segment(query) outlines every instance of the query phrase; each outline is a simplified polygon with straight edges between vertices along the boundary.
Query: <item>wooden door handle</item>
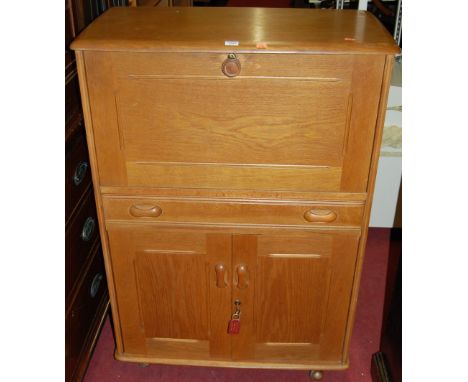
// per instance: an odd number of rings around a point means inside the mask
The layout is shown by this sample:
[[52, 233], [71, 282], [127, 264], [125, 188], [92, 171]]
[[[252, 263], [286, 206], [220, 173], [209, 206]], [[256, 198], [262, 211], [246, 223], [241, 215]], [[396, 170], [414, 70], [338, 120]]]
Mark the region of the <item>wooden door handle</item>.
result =
[[239, 264], [237, 267], [236, 271], [237, 275], [237, 286], [239, 289], [243, 289], [248, 287], [249, 283], [249, 274], [247, 266], [244, 264]]
[[161, 215], [162, 214], [162, 210], [159, 206], [147, 204], [141, 204], [139, 205], [132, 205], [130, 208], [130, 214], [135, 217], [157, 217]]
[[224, 264], [220, 263], [216, 265], [215, 264], [216, 282], [216, 286], [219, 288], [225, 288], [227, 285], [227, 272], [225, 267]]
[[335, 221], [337, 217], [337, 214], [333, 211], [326, 209], [312, 209], [310, 210], [305, 212], [304, 215], [305, 220], [312, 222], [327, 223]]

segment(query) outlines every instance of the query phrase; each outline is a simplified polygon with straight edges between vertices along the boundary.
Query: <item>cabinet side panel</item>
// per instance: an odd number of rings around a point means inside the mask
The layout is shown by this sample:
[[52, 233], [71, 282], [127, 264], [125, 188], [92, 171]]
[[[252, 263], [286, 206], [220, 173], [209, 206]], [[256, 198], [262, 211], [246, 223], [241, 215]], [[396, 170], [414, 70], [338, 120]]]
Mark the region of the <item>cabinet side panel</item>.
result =
[[341, 187], [341, 192], [362, 192], [367, 188], [370, 162], [372, 153], [375, 129], [377, 119], [382, 80], [382, 76], [385, 64], [385, 56], [366, 56], [356, 55], [354, 59], [352, 85], [352, 100], [349, 135], [344, 149], [345, 153], [343, 164]]
[[383, 127], [390, 83], [394, 60], [394, 56], [386, 56], [381, 91], [379, 97], [379, 105], [374, 138], [372, 158], [369, 173], [369, 179], [367, 191], [368, 197], [364, 211], [362, 226], [362, 236], [360, 240], [353, 287], [348, 324], [344, 346], [344, 356], [343, 361], [348, 363], [349, 351], [349, 345], [356, 313], [356, 309], [361, 275], [368, 234], [368, 229], [376, 176], [382, 136], [383, 132]]
[[118, 352], [123, 352], [123, 347], [120, 325], [119, 313], [117, 305], [115, 288], [113, 281], [112, 265], [107, 234], [105, 227], [100, 190], [101, 183], [100, 182], [93, 129], [93, 123], [91, 114], [87, 74], [84, 53], [77, 50], [76, 55], [76, 59], [81, 97], [88, 147], [92, 179], [94, 190], [97, 214], [105, 267], [110, 301], [111, 305], [112, 314], [114, 322], [114, 331], [117, 349]]

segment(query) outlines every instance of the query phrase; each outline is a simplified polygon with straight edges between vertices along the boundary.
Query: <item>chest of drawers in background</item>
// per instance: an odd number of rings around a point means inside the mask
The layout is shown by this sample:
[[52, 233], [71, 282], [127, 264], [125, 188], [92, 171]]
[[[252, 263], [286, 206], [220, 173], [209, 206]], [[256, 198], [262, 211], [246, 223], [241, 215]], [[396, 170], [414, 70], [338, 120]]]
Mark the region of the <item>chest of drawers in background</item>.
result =
[[[348, 350], [357, 298], [390, 74], [397, 47], [379, 22], [365, 12], [250, 8], [175, 8], [171, 9], [113, 9], [104, 14], [72, 44], [76, 52], [98, 216], [113, 315], [118, 359], [137, 362], [245, 367], [299, 368], [318, 371], [348, 367]], [[239, 307], [241, 324], [239, 334], [228, 334], [228, 322]]]
[[66, 381], [80, 381], [84, 375], [109, 304], [98, 226], [88, 153], [81, 108], [78, 78], [74, 53], [69, 49], [69, 45], [78, 32], [84, 28], [97, 14], [90, 8], [88, 2], [66, 0], [65, 7], [66, 40], [65, 45], [65, 194], [65, 304], [65, 359]]

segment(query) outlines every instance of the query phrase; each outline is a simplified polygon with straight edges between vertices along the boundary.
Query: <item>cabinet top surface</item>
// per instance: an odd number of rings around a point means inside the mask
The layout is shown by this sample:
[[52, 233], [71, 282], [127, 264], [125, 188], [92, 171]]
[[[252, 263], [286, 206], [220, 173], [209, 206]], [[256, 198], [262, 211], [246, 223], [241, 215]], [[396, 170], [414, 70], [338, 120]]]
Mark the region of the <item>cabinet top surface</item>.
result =
[[399, 48], [381, 23], [372, 15], [364, 11], [341, 10], [285, 9], [263, 8], [242, 8], [176, 7], [170, 8], [116, 7], [110, 9], [94, 21], [71, 45], [73, 50], [131, 51], [180, 52], [222, 52], [281, 53], [297, 52], [312, 53], [357, 54], [394, 54], [399, 52]]

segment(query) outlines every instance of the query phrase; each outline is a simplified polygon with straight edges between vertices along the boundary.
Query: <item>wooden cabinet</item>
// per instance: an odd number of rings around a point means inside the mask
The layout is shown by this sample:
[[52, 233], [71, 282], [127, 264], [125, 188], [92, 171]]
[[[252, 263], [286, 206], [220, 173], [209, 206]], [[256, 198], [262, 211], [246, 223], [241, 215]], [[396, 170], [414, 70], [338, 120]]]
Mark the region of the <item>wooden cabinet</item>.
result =
[[[112, 9], [97, 20], [72, 44], [77, 54], [92, 172], [98, 204], [98, 216], [114, 319], [117, 359], [140, 362], [226, 366], [294, 368], [320, 370], [346, 368], [378, 157], [385, 104], [394, 54], [399, 50], [375, 18], [367, 13], [283, 9], [183, 8], [177, 9]], [[228, 333], [228, 323], [235, 312], [240, 311], [240, 333]]]

